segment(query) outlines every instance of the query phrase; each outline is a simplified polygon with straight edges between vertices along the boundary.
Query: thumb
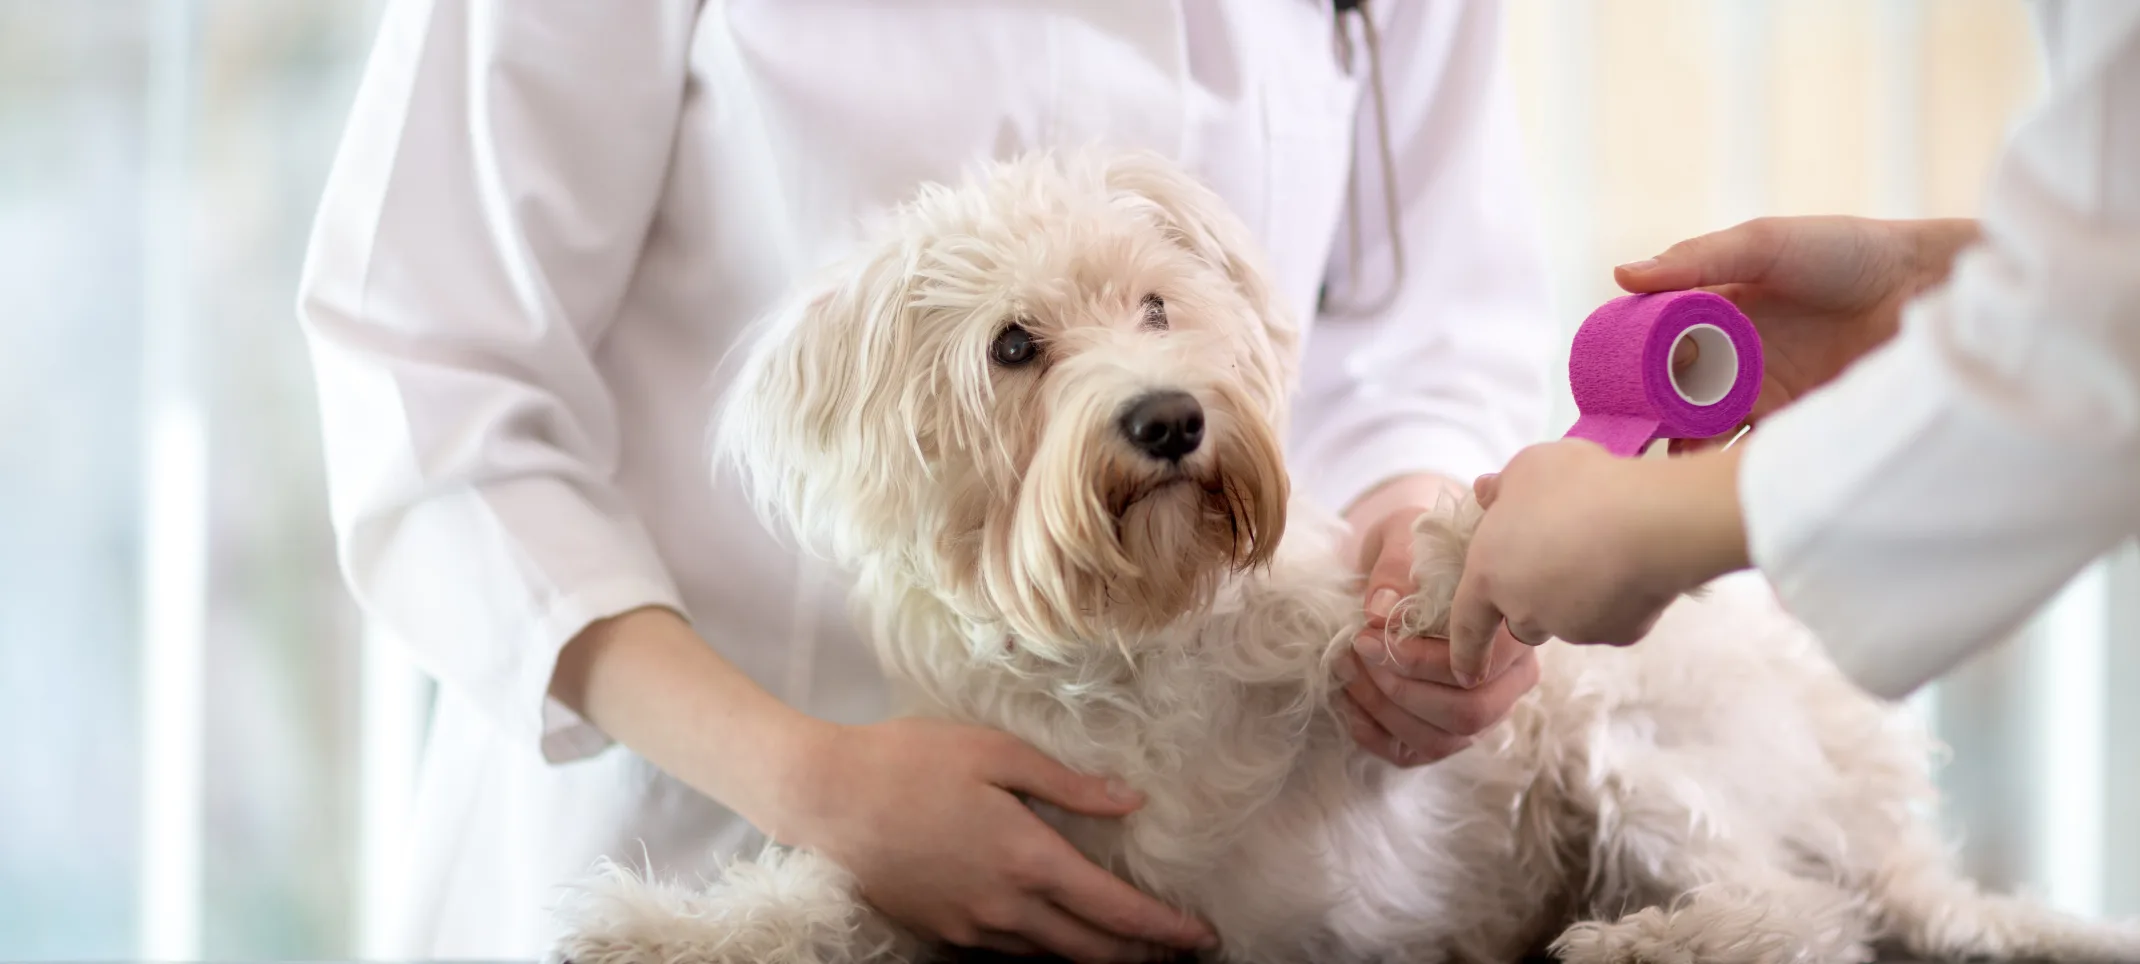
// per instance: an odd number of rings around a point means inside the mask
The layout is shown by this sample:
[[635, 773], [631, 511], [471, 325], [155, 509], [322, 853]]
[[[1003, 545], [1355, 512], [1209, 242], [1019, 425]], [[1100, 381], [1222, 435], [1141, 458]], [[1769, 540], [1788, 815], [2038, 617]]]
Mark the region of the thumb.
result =
[[1384, 543], [1367, 576], [1366, 614], [1370, 628], [1381, 628], [1387, 626], [1398, 602], [1413, 591], [1412, 580], [1412, 546], [1408, 540], [1388, 539]]
[[1500, 477], [1498, 473], [1490, 473], [1478, 476], [1473, 485], [1474, 497], [1482, 509], [1490, 509], [1493, 503], [1497, 499], [1500, 482]]
[[997, 763], [993, 782], [1008, 789], [1048, 802], [1069, 811], [1095, 817], [1122, 817], [1138, 809], [1144, 802], [1144, 796], [1120, 780], [1082, 774], [1068, 768], [1023, 742], [1013, 739]]
[[1484, 589], [1473, 570], [1469, 570], [1460, 578], [1453, 600], [1449, 625], [1450, 661], [1452, 672], [1462, 679], [1485, 679], [1490, 666], [1494, 636], [1502, 621], [1502, 615], [1485, 595]]
[[1773, 262], [1779, 241], [1772, 221], [1758, 219], [1680, 242], [1655, 257], [1618, 266], [1614, 269], [1615, 281], [1627, 292], [1638, 293], [1679, 290], [1759, 281]]

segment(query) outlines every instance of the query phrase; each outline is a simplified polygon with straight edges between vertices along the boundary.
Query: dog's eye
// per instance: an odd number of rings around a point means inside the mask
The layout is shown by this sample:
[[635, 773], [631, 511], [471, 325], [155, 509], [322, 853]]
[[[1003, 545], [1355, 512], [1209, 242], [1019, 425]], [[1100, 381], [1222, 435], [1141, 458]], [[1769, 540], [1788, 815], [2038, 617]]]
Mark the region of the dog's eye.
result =
[[1142, 326], [1149, 329], [1166, 330], [1168, 325], [1164, 299], [1156, 293], [1145, 295], [1142, 305], [1143, 315]]
[[1026, 364], [1037, 358], [1039, 351], [1039, 343], [1024, 327], [1013, 324], [998, 333], [991, 345], [991, 357], [996, 363], [1008, 367], [1018, 367]]

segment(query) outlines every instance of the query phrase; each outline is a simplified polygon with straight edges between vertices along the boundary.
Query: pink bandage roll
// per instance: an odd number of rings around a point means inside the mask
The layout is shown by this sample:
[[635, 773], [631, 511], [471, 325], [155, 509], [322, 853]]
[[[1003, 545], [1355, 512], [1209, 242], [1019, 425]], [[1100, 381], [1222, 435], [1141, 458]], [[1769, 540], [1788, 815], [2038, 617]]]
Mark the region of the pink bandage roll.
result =
[[[1747, 317], [1725, 298], [1708, 292], [1683, 291], [1620, 297], [1605, 304], [1587, 318], [1575, 335], [1569, 361], [1569, 380], [1580, 416], [1566, 437], [1591, 440], [1619, 457], [1637, 456], [1651, 441], [1662, 438], [1710, 438], [1735, 429], [1748, 416], [1758, 396], [1764, 366], [1760, 337]], [[1696, 362], [1676, 373], [1671, 362], [1679, 343], [1691, 339], [1699, 352]]]

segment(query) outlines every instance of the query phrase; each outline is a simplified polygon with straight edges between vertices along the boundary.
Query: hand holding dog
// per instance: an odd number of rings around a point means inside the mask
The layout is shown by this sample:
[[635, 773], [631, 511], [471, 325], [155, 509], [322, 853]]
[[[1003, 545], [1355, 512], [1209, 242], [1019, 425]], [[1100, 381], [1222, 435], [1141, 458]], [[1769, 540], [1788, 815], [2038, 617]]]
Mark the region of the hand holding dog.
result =
[[1451, 614], [1451, 664], [1457, 671], [1480, 672], [1490, 666], [1497, 639], [1509, 635], [1534, 645], [1552, 637], [1577, 642], [1625, 645], [1642, 639], [1673, 599], [1716, 576], [1747, 566], [1747, 551], [1736, 491], [1738, 450], [1711, 451], [1672, 460], [1619, 460], [1587, 440], [1564, 440], [1526, 448], [1501, 473], [1480, 478], [1474, 488], [1485, 511], [1473, 536]]
[[1126, 786], [1071, 771], [1015, 738], [997, 731], [933, 720], [901, 719], [872, 725], [830, 728], [804, 756], [783, 810], [790, 822], [775, 831], [783, 841], [812, 847], [834, 858], [856, 876], [865, 900], [920, 934], [957, 944], [1017, 953], [1049, 952], [1081, 962], [1164, 960], [1177, 948], [1195, 949], [1215, 940], [1207, 925], [1140, 892], [1087, 859], [1019, 799], [1021, 793], [1086, 816], [1122, 817], [1136, 810], [1143, 800]]
[[1365, 576], [1366, 625], [1336, 669], [1345, 687], [1346, 712], [1352, 736], [1361, 747], [1401, 767], [1437, 762], [1468, 747], [1476, 736], [1505, 718], [1518, 700], [1538, 683], [1540, 670], [1534, 651], [1509, 639], [1498, 640], [1486, 669], [1464, 678], [1451, 669], [1449, 640], [1387, 633], [1388, 617], [1396, 601], [1412, 593], [1412, 522], [1438, 500], [1460, 496], [1456, 483], [1430, 476], [1417, 476], [1393, 481], [1365, 497], [1349, 512], [1360, 538], [1360, 568]]
[[1195, 948], [1212, 936], [1208, 926], [1144, 894], [1087, 860], [1018, 798], [1021, 793], [1091, 817], [1121, 817], [1138, 809], [1142, 798], [1099, 777], [1077, 774], [1005, 732], [938, 721], [901, 719], [865, 726], [841, 726], [810, 717], [782, 704], [719, 656], [677, 613], [651, 606], [592, 624], [561, 654], [553, 695], [691, 786], [734, 809], [784, 843], [815, 848], [854, 873], [867, 900], [924, 937], [1015, 952], [1043, 949], [1080, 961], [1133, 961], [1166, 957], [1153, 944]]

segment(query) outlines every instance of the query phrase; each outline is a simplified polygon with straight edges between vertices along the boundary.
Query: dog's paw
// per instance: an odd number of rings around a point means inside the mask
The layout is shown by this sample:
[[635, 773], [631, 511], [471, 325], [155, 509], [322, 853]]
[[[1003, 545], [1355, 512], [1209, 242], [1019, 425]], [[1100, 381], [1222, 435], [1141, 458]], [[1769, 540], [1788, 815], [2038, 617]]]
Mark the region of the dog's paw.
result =
[[1792, 929], [1772, 926], [1767, 908], [1726, 906], [1693, 912], [1650, 907], [1611, 922], [1591, 921], [1573, 925], [1552, 942], [1549, 951], [1564, 964], [1868, 964], [1875, 959], [1871, 947], [1858, 942], [1809, 940]]
[[[1654, 949], [1641, 947], [1642, 942], [1628, 925], [1592, 921], [1573, 925], [1553, 942], [1550, 949], [1555, 959], [1565, 964], [1668, 964], [1663, 958], [1644, 957], [1643, 951]], [[1685, 956], [1686, 964], [1694, 964], [1690, 953]]]
[[1452, 600], [1462, 573], [1469, 542], [1483, 512], [1475, 497], [1468, 493], [1460, 499], [1450, 497], [1417, 517], [1411, 527], [1414, 541], [1412, 571], [1416, 592], [1400, 601], [1392, 611], [1393, 627], [1405, 635], [1445, 636]]
[[920, 957], [921, 946], [868, 908], [855, 894], [853, 878], [830, 860], [809, 851], [771, 850], [757, 859], [732, 861], [713, 884], [699, 888], [650, 880], [620, 865], [608, 862], [596, 876], [568, 890], [556, 911], [561, 936], [546, 959], [553, 964], [672, 964], [683, 960], [701, 964], [908, 964]]

